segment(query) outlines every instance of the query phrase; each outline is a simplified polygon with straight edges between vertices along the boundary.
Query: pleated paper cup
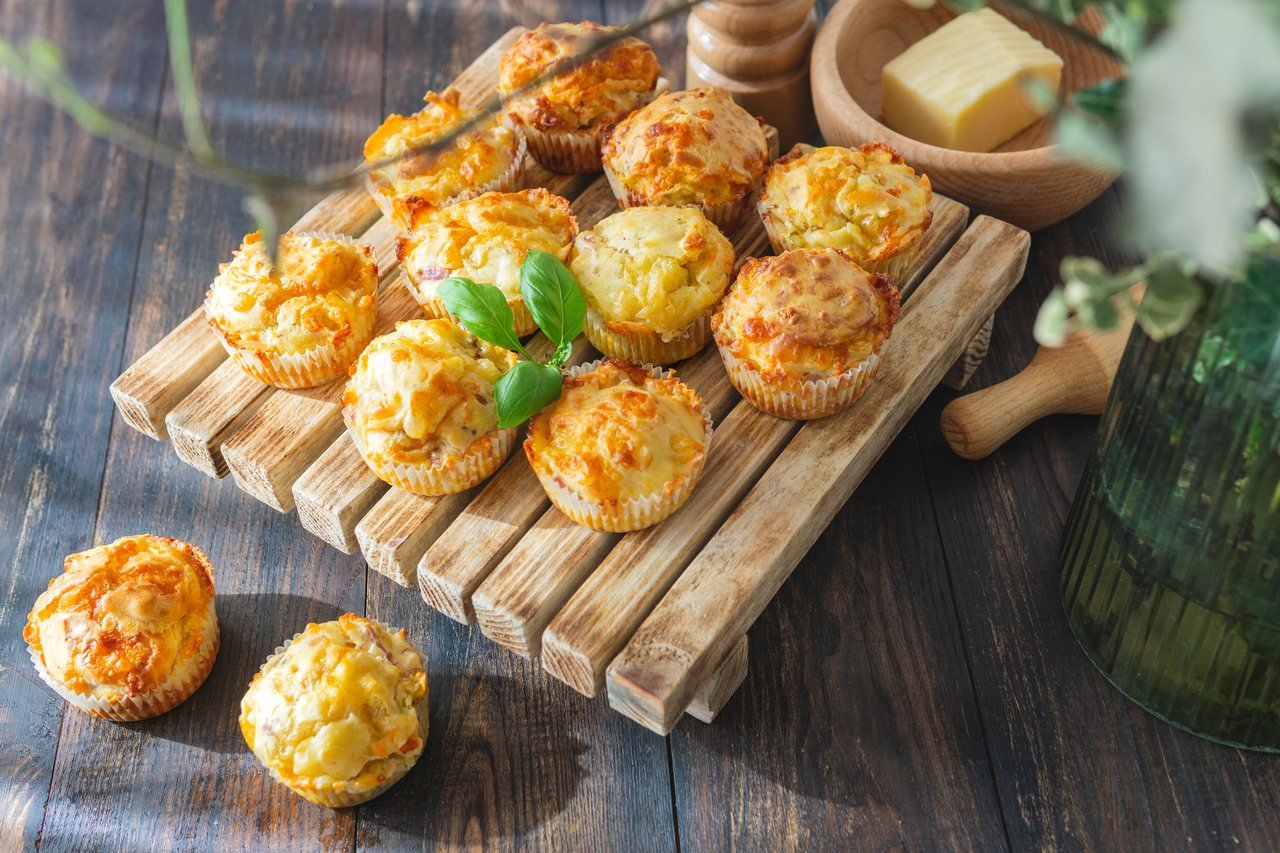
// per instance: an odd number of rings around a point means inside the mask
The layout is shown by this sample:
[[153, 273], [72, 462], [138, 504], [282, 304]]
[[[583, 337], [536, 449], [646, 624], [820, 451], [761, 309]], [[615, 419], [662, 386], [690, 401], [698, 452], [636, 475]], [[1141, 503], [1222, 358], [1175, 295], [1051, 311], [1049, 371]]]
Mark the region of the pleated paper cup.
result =
[[219, 650], [220, 636], [213, 597], [207, 603], [206, 629], [200, 645], [201, 652], [197, 657], [181, 661], [161, 684], [146, 692], [113, 700], [105, 700], [76, 693], [50, 674], [43, 661], [42, 654], [28, 644], [28, 653], [41, 680], [70, 704], [96, 717], [117, 722], [132, 722], [152, 718], [173, 709], [191, 696], [208, 677]]
[[371, 459], [357, 430], [353, 428], [351, 410], [344, 408], [344, 419], [353, 443], [371, 470], [384, 482], [415, 494], [426, 496], [439, 496], [466, 491], [492, 475], [507, 457], [515, 443], [519, 429], [513, 428], [495, 430], [481, 446], [474, 444], [462, 457], [436, 465], [377, 462]]
[[[896, 285], [907, 274], [918, 257], [923, 241], [923, 236], [904, 251], [876, 262], [864, 260], [851, 250], [846, 250], [867, 273], [887, 275]], [[784, 252], [809, 247], [797, 244], [793, 245], [779, 232], [771, 218], [766, 216], [762, 206], [758, 206], [758, 211], [771, 245], [775, 253], [780, 254]]]
[[[742, 223], [748, 210], [753, 208], [754, 193], [748, 192], [740, 198], [712, 205], [673, 205], [695, 207], [701, 209], [708, 219], [720, 229], [723, 234], [731, 237], [735, 231]], [[623, 208], [650, 206], [657, 206], [665, 204], [652, 202], [643, 195], [627, 188], [605, 161], [602, 166], [606, 178], [618, 204]]]
[[[686, 502], [699, 481], [711, 447], [713, 424], [704, 407], [703, 415], [705, 429], [703, 458], [672, 488], [629, 499], [617, 500], [596, 500], [582, 496], [566, 486], [557, 472], [543, 465], [532, 466], [547, 495], [558, 509], [576, 523], [603, 532], [628, 532], [652, 526], [670, 516]], [[564, 370], [569, 377], [585, 374], [597, 369], [603, 360], [597, 360]], [[671, 375], [672, 371], [649, 365], [651, 375], [663, 378]]]
[[602, 168], [600, 151], [605, 129], [594, 132], [553, 131], [548, 132], [525, 126], [524, 130], [529, 152], [536, 161], [551, 172], [566, 174], [594, 172]]
[[[435, 294], [435, 287], [448, 276], [444, 276], [440, 279], [426, 282], [422, 286], [410, 275], [406, 273], [403, 280], [427, 318], [455, 319], [448, 313], [443, 299]], [[532, 334], [538, 330], [537, 323], [521, 298], [507, 298], [507, 305], [513, 311], [515, 333], [522, 338]]]
[[[385, 779], [372, 787], [364, 788], [349, 780], [336, 782], [322, 786], [308, 785], [286, 778], [274, 767], [259, 759], [272, 778], [308, 801], [329, 808], [342, 808], [357, 805], [373, 799], [385, 792], [406, 775], [416, 763], [424, 749], [429, 730], [428, 711], [428, 693], [424, 695], [415, 709], [419, 720], [418, 748], [413, 753], [403, 754], [404, 758]], [[258, 676], [295, 641], [301, 636], [300, 631], [283, 644], [277, 647], [259, 669]]]
[[665, 366], [692, 356], [701, 350], [710, 338], [710, 309], [669, 341], [656, 331], [645, 329], [624, 329], [610, 328], [605, 318], [588, 306], [584, 324], [584, 334], [600, 352], [609, 357], [638, 363]]
[[[529, 150], [527, 139], [521, 129], [509, 123], [505, 125], [512, 130], [517, 140], [517, 148], [511, 164], [500, 176], [483, 184], [467, 188], [444, 200], [437, 207], [444, 208], [490, 191], [509, 192], [522, 189], [526, 170], [526, 156]], [[365, 178], [366, 187], [383, 215], [399, 225], [395, 202], [401, 197], [391, 180], [380, 174], [371, 172]], [[414, 195], [411, 191], [402, 195], [409, 196]]]
[[[210, 302], [207, 298], [204, 305], [209, 325], [234, 363], [250, 376], [265, 384], [284, 389], [295, 389], [315, 387], [345, 376], [347, 371], [375, 336], [377, 316], [377, 294], [375, 290], [369, 309], [353, 319], [351, 332], [339, 346], [324, 344], [299, 353], [273, 355], [239, 346], [228, 338], [220, 327], [212, 321], [213, 314]], [[313, 237], [353, 245], [362, 245], [360, 241], [347, 235], [330, 232], [297, 232], [297, 237]]]
[[733, 356], [722, 344], [719, 348], [730, 381], [743, 397], [759, 409], [774, 416], [791, 419], [815, 419], [835, 414], [847, 408], [861, 396], [877, 371], [880, 360], [879, 354], [874, 354], [858, 365], [832, 377], [820, 380], [781, 380], [767, 379], [753, 367]]

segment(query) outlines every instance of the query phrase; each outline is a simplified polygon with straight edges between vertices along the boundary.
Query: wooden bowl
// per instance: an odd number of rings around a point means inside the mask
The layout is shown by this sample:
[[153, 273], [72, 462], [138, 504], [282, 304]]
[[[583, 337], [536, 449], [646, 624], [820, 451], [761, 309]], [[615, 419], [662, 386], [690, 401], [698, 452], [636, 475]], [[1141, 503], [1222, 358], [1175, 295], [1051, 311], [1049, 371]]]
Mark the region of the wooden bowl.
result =
[[[848, 146], [883, 140], [897, 149], [911, 166], [926, 173], [937, 190], [975, 209], [1031, 230], [1051, 225], [1079, 210], [1105, 191], [1118, 176], [1064, 158], [1051, 143], [1051, 123], [1043, 119], [991, 153], [965, 152], [926, 144], [897, 133], [881, 122], [881, 71], [887, 62], [955, 16], [942, 2], [923, 10], [900, 0], [840, 0], [830, 13], [817, 36], [811, 59], [812, 98], [823, 137], [830, 143]], [[1007, 8], [996, 8], [1063, 58], [1062, 93], [1072, 92], [1123, 74], [1123, 67], [1113, 59], [1045, 23]]]

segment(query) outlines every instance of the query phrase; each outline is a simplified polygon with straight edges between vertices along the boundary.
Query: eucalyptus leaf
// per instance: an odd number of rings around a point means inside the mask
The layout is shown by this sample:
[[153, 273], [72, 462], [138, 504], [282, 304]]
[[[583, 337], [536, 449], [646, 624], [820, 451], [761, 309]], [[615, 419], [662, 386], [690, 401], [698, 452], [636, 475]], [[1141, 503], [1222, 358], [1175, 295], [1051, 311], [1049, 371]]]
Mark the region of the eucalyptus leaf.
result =
[[446, 310], [459, 321], [461, 325], [477, 337], [490, 343], [514, 351], [525, 352], [514, 330], [514, 315], [503, 292], [493, 285], [477, 283], [464, 277], [450, 277], [439, 283], [437, 293], [444, 303]]
[[1135, 319], [1150, 338], [1161, 341], [1181, 331], [1191, 320], [1204, 298], [1202, 285], [1178, 264], [1166, 263], [1153, 270], [1147, 280], [1147, 287], [1142, 300], [1135, 308]]
[[1058, 115], [1055, 127], [1055, 141], [1065, 156], [1110, 172], [1120, 171], [1124, 164], [1121, 144], [1112, 131], [1100, 121], [1086, 114], [1062, 110]]
[[1120, 128], [1123, 112], [1124, 98], [1127, 90], [1125, 80], [1121, 78], [1105, 80], [1071, 94], [1071, 101], [1076, 107], [1097, 118], [1113, 129]]
[[1060, 346], [1065, 339], [1070, 310], [1061, 288], [1055, 288], [1049, 295], [1039, 309], [1034, 327], [1034, 337], [1041, 344], [1047, 346]]
[[574, 276], [557, 257], [544, 251], [534, 250], [528, 253], [520, 268], [520, 289], [523, 300], [543, 332], [558, 349], [571, 342], [582, 333], [586, 309], [584, 297]]
[[510, 428], [522, 424], [546, 406], [555, 401], [560, 393], [562, 382], [561, 372], [558, 367], [521, 360], [495, 382], [495, 399], [497, 406], [499, 428]]

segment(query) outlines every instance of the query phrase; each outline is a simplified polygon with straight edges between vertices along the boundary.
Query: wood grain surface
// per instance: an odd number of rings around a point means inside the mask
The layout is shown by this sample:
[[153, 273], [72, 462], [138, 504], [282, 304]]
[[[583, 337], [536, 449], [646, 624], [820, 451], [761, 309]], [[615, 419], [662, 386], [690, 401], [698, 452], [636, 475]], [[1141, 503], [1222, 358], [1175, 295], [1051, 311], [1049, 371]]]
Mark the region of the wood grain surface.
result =
[[[11, 323], [0, 353], [0, 563], [7, 571], [0, 620], [0, 848], [65, 850], [397, 850], [486, 846], [501, 849], [1258, 849], [1280, 849], [1280, 768], [1275, 759], [1211, 746], [1157, 722], [1111, 689], [1075, 646], [1058, 603], [1057, 540], [1097, 422], [1086, 416], [1052, 416], [1029, 427], [984, 461], [966, 462], [947, 449], [937, 423], [951, 392], [934, 392], [809, 550], [750, 632], [744, 684], [711, 726], [683, 724], [664, 739], [563, 686], [537, 663], [496, 648], [479, 631], [428, 609], [418, 596], [298, 529], [296, 521], [195, 470], [112, 414], [109, 381], [198, 308], [217, 265], [250, 227], [238, 192], [147, 162], [95, 141], [0, 74], [0, 308]], [[588, 17], [618, 22], [641, 11], [643, 0], [589, 2], [261, 4], [191, 0], [194, 56], [213, 142], [233, 158], [265, 168], [289, 171], [352, 157], [386, 112], [415, 110], [425, 88], [446, 83], [510, 26]], [[183, 706], [153, 721], [117, 726], [68, 710], [31, 673], [20, 635], [29, 605], [71, 552], [142, 530], [181, 536], [202, 545], [215, 563], [224, 644], [210, 680]], [[358, 808], [335, 813], [311, 806], [270, 780], [244, 746], [236, 724], [240, 695], [267, 653], [303, 626], [350, 610], [405, 629], [429, 658], [432, 730], [420, 764], [385, 796]], [[46, 35], [62, 45], [73, 77], [92, 97], [146, 132], [177, 140], [180, 132], [158, 4], [0, 1], [0, 35]], [[1114, 267], [1125, 260], [1106, 243], [1118, 196], [1112, 191], [1081, 214], [1034, 237], [1027, 276], [997, 316], [990, 353], [971, 388], [1010, 377], [1032, 357], [1031, 322], [1064, 254], [1096, 254]], [[675, 87], [683, 81], [685, 20], [660, 24], [651, 38]]]

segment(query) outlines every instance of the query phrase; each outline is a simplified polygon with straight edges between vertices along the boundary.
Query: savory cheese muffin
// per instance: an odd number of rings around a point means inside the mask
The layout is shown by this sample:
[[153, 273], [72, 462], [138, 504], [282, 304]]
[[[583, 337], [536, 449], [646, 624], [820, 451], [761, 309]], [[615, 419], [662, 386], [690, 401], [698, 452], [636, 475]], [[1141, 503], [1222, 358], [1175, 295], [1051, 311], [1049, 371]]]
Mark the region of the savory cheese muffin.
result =
[[516, 429], [498, 429], [493, 384], [516, 363], [516, 354], [487, 343], [447, 319], [401, 321], [394, 331], [374, 339], [354, 367], [344, 395], [344, 418], [354, 443], [373, 472], [390, 484], [420, 495], [441, 495], [463, 491], [485, 479], [499, 466], [514, 444]]
[[593, 345], [608, 357], [658, 365], [669, 364], [697, 353], [710, 338], [709, 321], [711, 310], [724, 294], [732, 275], [735, 255], [731, 244], [698, 208], [638, 207], [616, 212], [576, 238], [569, 266], [584, 293], [587, 309], [584, 332]]
[[[650, 45], [636, 38], [628, 37], [616, 41], [573, 69], [508, 102], [508, 115], [525, 134], [532, 156], [551, 171], [573, 173], [600, 169], [600, 143], [606, 130], [652, 98], [662, 69]], [[606, 36], [617, 28], [587, 22], [544, 24], [518, 38], [502, 57], [499, 70], [499, 91], [505, 95], [513, 93], [548, 70], [553, 64], [578, 55], [591, 40]]]
[[852, 149], [834, 146], [818, 148], [801, 144], [774, 163], [766, 174], [758, 208], [775, 252], [804, 248], [828, 248], [844, 250], [865, 269], [900, 280], [916, 257], [924, 235], [932, 222], [930, 181], [926, 175], [916, 173], [893, 148], [880, 142]]
[[436, 285], [453, 275], [495, 285], [502, 290], [514, 315], [515, 331], [522, 337], [538, 329], [533, 317], [523, 301], [520, 289], [520, 269], [527, 253], [539, 249], [566, 261], [578, 227], [568, 201], [539, 187], [511, 193], [490, 192], [442, 209], [423, 205], [412, 205], [405, 220], [407, 235], [397, 240], [397, 254], [402, 263], [410, 289], [428, 317], [449, 317]]
[[769, 147], [762, 125], [720, 88], [703, 88], [664, 94], [626, 118], [608, 132], [602, 147], [603, 168], [616, 197], [622, 207], [653, 205], [700, 207], [715, 224], [728, 234], [740, 223], [768, 163]]
[[239, 724], [247, 745], [275, 779], [314, 804], [337, 808], [363, 803], [384, 792], [407, 773], [421, 756], [428, 731], [428, 685], [421, 653], [407, 641], [404, 629], [393, 632], [375, 621], [348, 613], [334, 621], [310, 624], [270, 656], [253, 679], [241, 703]]
[[528, 460], [553, 503], [572, 520], [595, 530], [621, 532], [649, 527], [670, 515], [686, 501], [701, 475], [713, 429], [699, 396], [669, 371], [615, 360], [602, 360], [567, 370], [560, 398], [531, 419], [524, 447]]
[[[523, 135], [505, 119], [495, 119], [480, 124], [458, 137], [444, 151], [409, 156], [376, 169], [369, 174], [367, 181], [370, 192], [384, 214], [395, 219], [398, 215], [396, 203], [412, 197], [432, 206], [442, 207], [487, 191], [508, 191], [520, 188], [523, 178], [526, 144]], [[459, 91], [450, 87], [442, 93], [428, 92], [424, 99], [428, 105], [411, 116], [391, 114], [364, 144], [364, 157], [371, 163], [396, 156], [443, 136], [456, 126], [475, 117], [475, 111], [461, 108]]]
[[372, 338], [376, 327], [378, 272], [372, 249], [343, 236], [288, 232], [279, 237], [274, 266], [259, 231], [247, 235], [229, 263], [223, 264], [205, 299], [206, 317], [232, 359], [250, 375], [264, 383], [283, 388], [310, 387], [340, 378]]
[[849, 406], [860, 396], [877, 369], [880, 352], [899, 315], [899, 294], [887, 276], [865, 272], [846, 252], [830, 249], [802, 249], [746, 262], [710, 323], [731, 382], [747, 400], [767, 413], [786, 418], [810, 419], [831, 415]]
[[63, 574], [53, 579], [32, 607], [23, 633], [31, 658], [41, 679], [71, 704], [95, 716], [116, 721], [137, 721], [164, 713], [189, 698], [209, 675], [219, 647], [212, 566], [199, 548], [175, 539], [151, 535], [135, 535], [67, 557]]

